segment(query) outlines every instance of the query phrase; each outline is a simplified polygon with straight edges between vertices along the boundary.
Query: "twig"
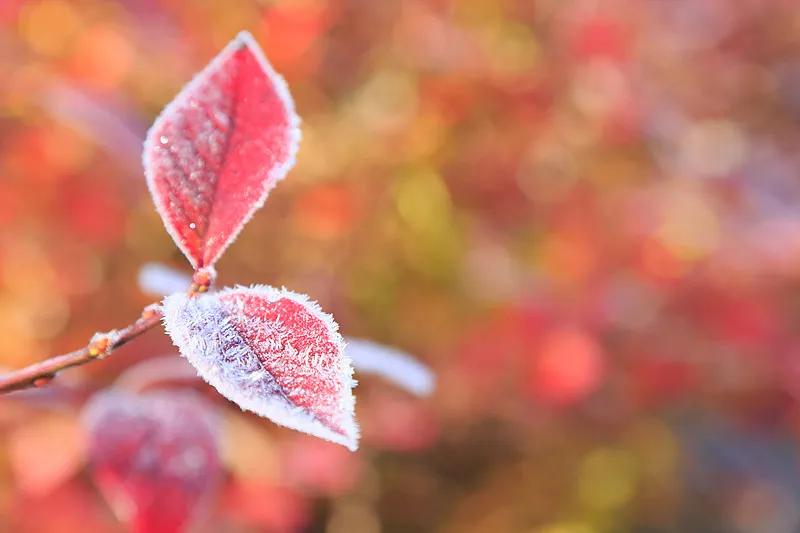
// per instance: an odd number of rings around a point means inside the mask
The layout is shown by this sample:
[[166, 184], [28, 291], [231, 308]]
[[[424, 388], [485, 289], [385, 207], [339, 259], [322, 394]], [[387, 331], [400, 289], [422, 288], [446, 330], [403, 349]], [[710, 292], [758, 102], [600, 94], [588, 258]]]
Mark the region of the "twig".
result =
[[83, 348], [64, 355], [57, 356], [10, 373], [0, 376], [0, 394], [33, 387], [40, 387], [49, 383], [60, 371], [68, 368], [85, 364], [105, 357], [118, 348], [129, 342], [160, 323], [162, 316], [157, 306], [152, 305], [145, 308], [139, 318], [132, 324], [122, 329], [94, 335], [89, 344]]

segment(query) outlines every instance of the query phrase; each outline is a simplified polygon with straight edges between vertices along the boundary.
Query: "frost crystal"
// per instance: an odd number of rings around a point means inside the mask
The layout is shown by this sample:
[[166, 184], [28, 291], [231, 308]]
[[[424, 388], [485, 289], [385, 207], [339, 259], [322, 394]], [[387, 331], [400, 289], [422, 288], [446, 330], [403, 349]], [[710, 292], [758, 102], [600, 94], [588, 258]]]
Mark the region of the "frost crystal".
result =
[[196, 269], [213, 265], [257, 209], [262, 206], [271, 188], [285, 176], [294, 163], [300, 136], [299, 119], [295, 113], [293, 101], [284, 80], [276, 74], [251, 36], [243, 31], [163, 110], [149, 131], [145, 142], [143, 160], [148, 186], [168, 232]]
[[265, 286], [234, 288], [193, 297], [180, 293], [171, 294], [163, 302], [164, 325], [174, 343], [202, 377], [229, 400], [278, 424], [301, 431], [356, 449], [359, 433], [354, 417], [352, 366], [344, 353], [345, 346], [334, 320], [305, 296]]
[[420, 396], [428, 396], [433, 392], [436, 380], [435, 375], [431, 369], [408, 354], [397, 349], [365, 340], [350, 338], [346, 338], [347, 345], [345, 353], [352, 361], [353, 367], [357, 372], [378, 375], [392, 382], [411, 393]]

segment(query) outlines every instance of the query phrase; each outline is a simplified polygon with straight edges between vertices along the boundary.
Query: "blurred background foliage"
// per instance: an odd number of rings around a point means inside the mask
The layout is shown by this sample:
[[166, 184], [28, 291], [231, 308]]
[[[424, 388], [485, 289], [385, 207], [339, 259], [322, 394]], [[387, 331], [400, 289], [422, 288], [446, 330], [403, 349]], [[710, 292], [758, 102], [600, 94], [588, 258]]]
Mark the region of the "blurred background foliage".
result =
[[[83, 345], [93, 332], [127, 324], [149, 300], [135, 285], [137, 269], [148, 260], [188, 268], [161, 225], [143, 180], [140, 157], [146, 127], [183, 85], [242, 28], [251, 31], [290, 86], [304, 125], [298, 164], [218, 265], [221, 283], [268, 283], [307, 293], [338, 319], [344, 333], [402, 347], [436, 368], [440, 384], [433, 399], [417, 400], [377, 380], [362, 379], [356, 393], [364, 440], [357, 455], [225, 407], [224, 455], [231, 479], [204, 531], [455, 532], [593, 533], [682, 531], [791, 533], [800, 525], [800, 466], [797, 460], [800, 288], [800, 3], [783, 0], [1, 0], [0, 22], [0, 365], [16, 368]], [[0, 531], [57, 533], [123, 531], [86, 478], [77, 411], [87, 392], [104, 386], [134, 362], [172, 352], [168, 338], [155, 331], [103, 362], [70, 371], [58, 379], [85, 392], [35, 404], [5, 398], [0, 415]]]

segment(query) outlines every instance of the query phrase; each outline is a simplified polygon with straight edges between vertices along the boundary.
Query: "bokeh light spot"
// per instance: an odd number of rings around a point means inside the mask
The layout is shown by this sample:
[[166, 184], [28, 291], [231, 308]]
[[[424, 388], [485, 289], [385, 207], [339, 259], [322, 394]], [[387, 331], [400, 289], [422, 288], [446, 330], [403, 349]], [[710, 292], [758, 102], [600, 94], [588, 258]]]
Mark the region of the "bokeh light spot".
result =
[[539, 45], [532, 31], [525, 25], [512, 22], [493, 24], [484, 28], [482, 37], [484, 48], [488, 56], [487, 61], [488, 68], [497, 76], [502, 77], [518, 76], [527, 72], [531, 72], [536, 68], [540, 55]]
[[114, 88], [122, 82], [130, 70], [134, 55], [132, 48], [125, 36], [121, 34], [119, 30], [107, 25], [98, 25], [82, 33], [71, 64], [71, 72], [78, 78], [90, 84], [98, 89], [109, 90]]
[[579, 477], [579, 496], [582, 503], [588, 507], [601, 510], [617, 508], [629, 503], [635, 492], [637, 477], [637, 466], [633, 455], [625, 449], [603, 448], [594, 451], [587, 455], [581, 466]]
[[421, 167], [412, 170], [405, 174], [398, 184], [396, 192], [396, 203], [398, 211], [403, 221], [413, 229], [421, 233], [426, 233], [439, 228], [449, 219], [451, 204], [449, 193], [441, 178], [433, 169], [426, 167]]
[[68, 46], [74, 37], [81, 29], [81, 20], [73, 5], [69, 2], [62, 0], [44, 0], [26, 7], [20, 17], [20, 32], [32, 48], [38, 53], [49, 56], [60, 56], [69, 50]]
[[365, 127], [374, 131], [390, 131], [407, 125], [417, 111], [418, 99], [416, 80], [405, 72], [393, 70], [384, 70], [376, 73], [367, 82], [356, 96], [355, 105], [356, 114]]
[[746, 138], [738, 125], [729, 120], [710, 120], [693, 123], [687, 127], [680, 139], [680, 157], [687, 170], [691, 173], [709, 177], [725, 177], [739, 167], [745, 159], [748, 147]]
[[340, 237], [350, 228], [354, 218], [353, 202], [347, 189], [341, 186], [331, 185], [321, 185], [310, 190], [299, 198], [295, 206], [294, 213], [295, 222], [300, 229], [310, 236], [323, 240], [331, 240]]
[[605, 371], [605, 363], [601, 346], [589, 333], [575, 327], [561, 327], [548, 333], [542, 342], [541, 347], [533, 360], [532, 373], [530, 385], [532, 394], [544, 401], [558, 405], [570, 404], [584, 398], [598, 387], [602, 381]]
[[699, 260], [712, 252], [719, 246], [719, 224], [712, 207], [707, 200], [698, 195], [682, 195], [666, 205], [658, 235], [664, 245], [682, 259], [688, 261]]

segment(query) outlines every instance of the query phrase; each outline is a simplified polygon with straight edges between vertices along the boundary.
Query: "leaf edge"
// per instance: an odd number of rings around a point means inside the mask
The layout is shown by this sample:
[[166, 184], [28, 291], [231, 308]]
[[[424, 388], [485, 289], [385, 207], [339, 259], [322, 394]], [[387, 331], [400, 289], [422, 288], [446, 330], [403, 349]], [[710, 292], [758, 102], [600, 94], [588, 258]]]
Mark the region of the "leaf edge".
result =
[[[296, 107], [287, 83], [283, 77], [277, 73], [251, 33], [247, 31], [241, 31], [185, 85], [178, 92], [156, 117], [145, 135], [142, 158], [146, 183], [156, 209], [168, 234], [187, 259], [195, 271], [201, 268], [213, 266], [227, 249], [237, 238], [244, 227], [264, 204], [272, 189], [282, 180], [295, 165], [302, 134], [300, 127], [302, 121], [296, 112]], [[154, 133], [167, 117], [178, 109], [189, 92], [210, 78], [231, 56], [243, 48], [247, 48], [254, 56], [267, 77], [272, 83], [278, 96], [284, 105], [288, 116], [289, 135], [287, 140], [289, 144], [288, 156], [284, 163], [269, 170], [268, 175], [271, 185], [265, 188], [264, 192], [244, 215], [238, 227], [220, 247], [215, 256], [208, 261], [204, 261], [206, 244], [205, 239], [199, 253], [199, 257], [195, 260], [183, 244], [175, 229], [169, 225], [160, 206], [163, 195], [157, 190], [152, 171], [153, 166], [151, 154], [156, 143]]]

